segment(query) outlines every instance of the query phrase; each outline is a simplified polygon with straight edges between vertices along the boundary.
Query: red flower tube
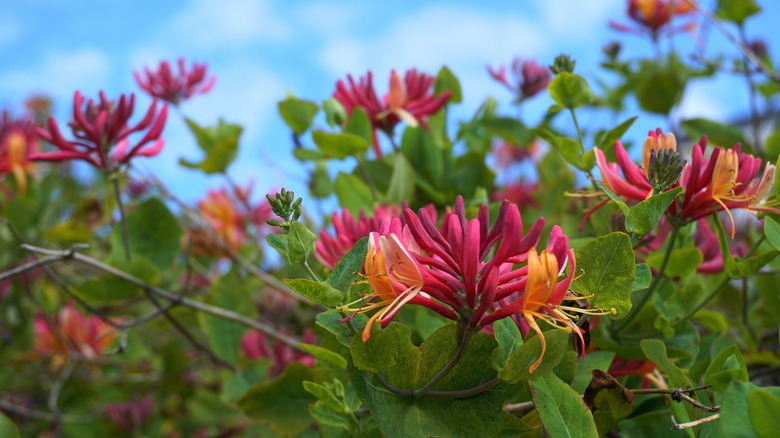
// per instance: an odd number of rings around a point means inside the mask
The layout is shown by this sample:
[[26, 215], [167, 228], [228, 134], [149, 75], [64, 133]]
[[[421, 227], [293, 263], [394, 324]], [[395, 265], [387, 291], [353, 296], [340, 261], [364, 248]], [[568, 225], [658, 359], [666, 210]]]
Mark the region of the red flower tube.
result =
[[192, 63], [191, 70], [187, 71], [184, 58], [179, 58], [177, 63], [179, 72], [175, 72], [168, 61], [160, 62], [158, 70], [154, 71], [144, 68], [145, 76], [138, 72], [134, 72], [135, 79], [139, 86], [151, 96], [165, 101], [175, 105], [197, 94], [204, 94], [211, 90], [216, 81], [216, 77], [212, 76], [206, 79], [207, 64]]

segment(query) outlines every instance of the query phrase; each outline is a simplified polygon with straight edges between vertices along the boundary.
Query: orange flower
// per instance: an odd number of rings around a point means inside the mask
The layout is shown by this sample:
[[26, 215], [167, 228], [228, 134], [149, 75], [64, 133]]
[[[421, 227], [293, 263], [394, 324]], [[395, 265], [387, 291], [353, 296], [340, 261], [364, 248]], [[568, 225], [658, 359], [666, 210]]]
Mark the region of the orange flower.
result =
[[118, 334], [111, 326], [95, 316], [89, 317], [79, 312], [72, 302], [62, 308], [53, 320], [40, 316], [36, 318], [34, 327], [35, 335], [34, 347], [38, 352], [50, 354], [67, 354], [71, 352], [77, 353], [88, 359], [93, 359], [102, 354], [105, 350], [114, 340]]

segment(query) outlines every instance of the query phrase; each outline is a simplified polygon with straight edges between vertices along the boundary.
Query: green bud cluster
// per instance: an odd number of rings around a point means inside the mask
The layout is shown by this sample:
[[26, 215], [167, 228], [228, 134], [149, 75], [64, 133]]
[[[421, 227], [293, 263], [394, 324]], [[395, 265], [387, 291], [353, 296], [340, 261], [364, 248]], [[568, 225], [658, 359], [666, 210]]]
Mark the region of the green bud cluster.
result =
[[673, 185], [679, 180], [681, 173], [687, 162], [680, 157], [679, 153], [671, 149], [662, 149], [658, 150], [651, 150], [647, 172], [648, 179], [653, 188], [655, 193], [660, 193]]
[[559, 54], [555, 59], [553, 65], [549, 67], [552, 73], [556, 74], [556, 75], [562, 72], [566, 72], [573, 73], [576, 63], [577, 62], [568, 55], [564, 54]]
[[295, 199], [294, 191], [288, 191], [283, 188], [274, 195], [267, 194], [266, 197], [274, 213], [285, 221], [271, 219], [267, 220], [268, 225], [285, 228], [289, 227], [289, 223], [298, 220], [302, 213], [302, 197]]

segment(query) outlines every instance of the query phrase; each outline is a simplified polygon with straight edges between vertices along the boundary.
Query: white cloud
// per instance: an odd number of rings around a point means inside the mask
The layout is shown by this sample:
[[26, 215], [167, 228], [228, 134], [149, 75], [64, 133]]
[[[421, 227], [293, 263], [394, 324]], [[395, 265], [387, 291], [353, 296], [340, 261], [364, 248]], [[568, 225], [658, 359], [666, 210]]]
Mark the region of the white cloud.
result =
[[0, 89], [17, 99], [22, 99], [35, 92], [44, 92], [51, 95], [56, 101], [67, 102], [71, 100], [75, 90], [80, 90], [87, 96], [97, 95], [100, 88], [106, 84], [110, 68], [110, 64], [107, 54], [91, 47], [69, 52], [56, 52], [45, 55], [39, 64], [28, 68], [13, 70], [0, 76]]
[[276, 41], [285, 39], [291, 35], [291, 31], [278, 17], [271, 9], [270, 1], [264, 0], [235, 0], [227, 2], [208, 0], [199, 0], [192, 5], [185, 8], [182, 14], [172, 20], [169, 31], [178, 44], [188, 45], [205, 49], [219, 48], [228, 45], [249, 43], [264, 40]]

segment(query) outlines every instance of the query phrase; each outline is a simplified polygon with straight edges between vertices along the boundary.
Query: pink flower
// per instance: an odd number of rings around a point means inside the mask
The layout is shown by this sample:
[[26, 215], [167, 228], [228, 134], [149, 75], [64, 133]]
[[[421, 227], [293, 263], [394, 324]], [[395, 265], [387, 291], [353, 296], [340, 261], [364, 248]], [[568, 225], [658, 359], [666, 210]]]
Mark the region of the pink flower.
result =
[[59, 311], [55, 318], [51, 319], [41, 316], [36, 317], [34, 328], [35, 334], [34, 347], [37, 352], [49, 354], [67, 354], [71, 352], [77, 353], [87, 359], [93, 359], [102, 354], [105, 350], [114, 340], [118, 334], [111, 326], [96, 316], [86, 316], [79, 311], [71, 301]]
[[207, 196], [198, 202], [198, 207], [203, 217], [224, 240], [228, 247], [235, 251], [241, 248], [244, 241], [245, 233], [245, 228], [242, 218], [235, 201], [230, 195], [227, 189], [223, 188], [219, 190], [209, 190]]
[[139, 86], [151, 96], [168, 102], [177, 106], [181, 101], [186, 100], [197, 94], [205, 94], [215, 85], [216, 77], [206, 78], [207, 64], [192, 63], [191, 71], [187, 71], [184, 58], [178, 58], [178, 72], [174, 72], [170, 65], [167, 61], [161, 61], [158, 70], [154, 72], [144, 67], [145, 79], [138, 71], [133, 74]]
[[[706, 135], [694, 146], [691, 161], [682, 170], [679, 181], [667, 188], [683, 187], [684, 197], [673, 202], [667, 211], [667, 215], [684, 223], [689, 223], [708, 216], [718, 211], [726, 211], [731, 220], [732, 239], [736, 230], [730, 209], [741, 208], [754, 212], [758, 210], [778, 211], [761, 204], [772, 189], [775, 166], [767, 162], [761, 171], [762, 159], [741, 152], [741, 145], [737, 144], [732, 150], [717, 146], [708, 159], [703, 157], [707, 142]], [[654, 193], [648, 174], [650, 152], [656, 152], [662, 149], [676, 150], [676, 142], [673, 134], [664, 135], [659, 129], [655, 132], [651, 131], [644, 144], [643, 157], [643, 168], [632, 163], [621, 143], [617, 141], [614, 148], [618, 164], [607, 162], [603, 152], [596, 148], [595, 153], [604, 184], [611, 191], [627, 201], [642, 201]]]
[[521, 208], [532, 207], [538, 207], [538, 203], [534, 195], [538, 189], [538, 183], [534, 182], [520, 181], [498, 189], [491, 196], [492, 200], [497, 201], [505, 199]]
[[141, 429], [151, 415], [154, 408], [154, 399], [152, 395], [148, 395], [144, 397], [136, 396], [132, 400], [124, 402], [113, 402], [108, 405], [106, 409], [106, 413], [108, 417], [119, 429], [127, 431], [137, 431]]
[[[694, 11], [692, 7], [687, 1], [681, 0], [628, 0], [627, 15], [641, 27], [633, 27], [614, 22], [609, 23], [610, 27], [621, 32], [640, 34], [641, 35], [649, 32], [655, 38], [660, 30], [664, 29], [671, 21], [674, 15], [688, 15]], [[690, 22], [679, 28], [669, 30], [669, 33], [675, 33], [681, 31], [687, 31], [693, 28], [694, 22]]]
[[[152, 103], [143, 119], [134, 126], [129, 126], [129, 119], [134, 115], [135, 97], [131, 94], [129, 98], [122, 94], [118, 101], [110, 101], [101, 90], [99, 102], [90, 100], [85, 103], [84, 97], [77, 91], [74, 96], [73, 111], [73, 120], [69, 124], [74, 140], [68, 140], [63, 137], [54, 118], [50, 116], [47, 129], [38, 128], [39, 136], [57, 148], [58, 152], [44, 152], [34, 154], [30, 159], [48, 161], [66, 161], [74, 159], [83, 160], [104, 171], [114, 171], [118, 165], [127, 164], [134, 156], [152, 156], [161, 152], [164, 142], [161, 136], [166, 121], [168, 108], [165, 104], [158, 113], [156, 101]], [[131, 134], [144, 132], [143, 138], [131, 144], [129, 138]]]
[[379, 230], [382, 223], [395, 217], [400, 217], [401, 213], [396, 205], [389, 205], [385, 206], [377, 206], [372, 217], [368, 218], [362, 210], [357, 220], [344, 208], [341, 213], [335, 212], [332, 216], [332, 221], [334, 236], [331, 236], [324, 228], [320, 233], [316, 245], [316, 257], [328, 268], [333, 269], [341, 259], [354, 245], [360, 239], [368, 236], [370, 232]]
[[[362, 335], [364, 342], [370, 338], [371, 324], [376, 321], [384, 328], [404, 305], [411, 304], [423, 306], [445, 317], [477, 330], [499, 319], [519, 314], [537, 331], [536, 320], [541, 319], [556, 326], [582, 333], [562, 310], [561, 302], [565, 299], [575, 299], [568, 291], [574, 269], [574, 252], [568, 249], [568, 239], [556, 225], [552, 229], [547, 247], [539, 254], [536, 249], [544, 223], [543, 219], [537, 220], [524, 237], [522, 222], [517, 205], [504, 201], [491, 228], [487, 205], [482, 205], [476, 218], [467, 221], [463, 199], [458, 196], [454, 210], [445, 215], [441, 227], [437, 226], [426, 210], [422, 209], [416, 214], [409, 209], [404, 210], [405, 226], [398, 218], [384, 223], [379, 232], [371, 232], [365, 263], [365, 276], [373, 291], [361, 299], [339, 308], [345, 312], [361, 313], [378, 310], [370, 319]], [[570, 263], [570, 274], [559, 280]]]
[[[289, 363], [294, 362], [298, 362], [310, 367], [314, 365], [314, 358], [308, 354], [296, 351], [287, 345], [280, 342], [269, 342], [268, 337], [264, 333], [254, 330], [252, 330], [243, 337], [241, 343], [242, 354], [248, 359], [267, 359], [271, 361], [271, 367], [268, 374], [273, 377], [282, 373]], [[302, 342], [312, 345], [315, 341], [314, 333], [309, 328], [305, 329]], [[288, 335], [291, 333], [287, 330], [281, 328], [280, 333]]]
[[33, 173], [34, 167], [31, 157], [37, 152], [40, 146], [34, 122], [23, 119], [12, 119], [8, 113], [3, 113], [0, 123], [0, 175], [11, 173], [16, 181], [17, 186], [22, 193], [26, 192], [28, 175]]
[[526, 60], [516, 57], [512, 64], [512, 70], [513, 80], [511, 83], [506, 76], [506, 69], [503, 65], [495, 69], [489, 66], [487, 68], [491, 77], [511, 91], [516, 97], [516, 102], [520, 102], [526, 99], [534, 96], [546, 88], [551, 79], [551, 72], [545, 67], [540, 65], [532, 60]]
[[436, 97], [432, 94], [431, 89], [434, 82], [433, 77], [423, 73], [418, 73], [416, 69], [411, 69], [406, 72], [403, 79], [393, 70], [390, 77], [388, 93], [380, 100], [374, 89], [372, 72], [370, 71], [356, 83], [351, 75], [346, 76], [349, 86], [342, 80], [338, 80], [333, 97], [341, 103], [350, 116], [356, 107], [365, 111], [373, 126], [374, 151], [380, 159], [382, 155], [376, 135], [376, 130], [382, 130], [390, 137], [396, 125], [402, 120], [410, 126], [416, 126], [421, 125], [427, 129], [427, 117], [436, 113], [443, 107], [451, 94], [449, 90]]

